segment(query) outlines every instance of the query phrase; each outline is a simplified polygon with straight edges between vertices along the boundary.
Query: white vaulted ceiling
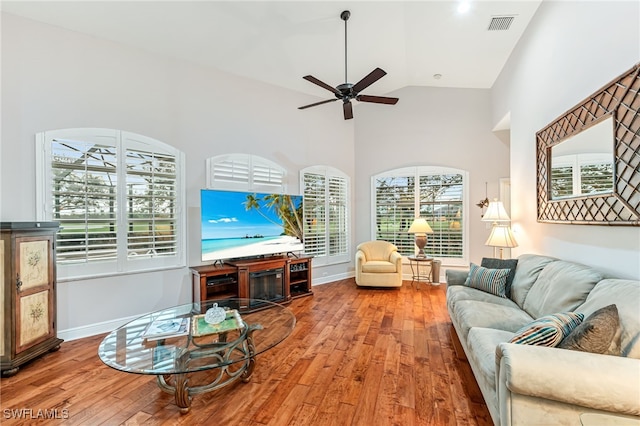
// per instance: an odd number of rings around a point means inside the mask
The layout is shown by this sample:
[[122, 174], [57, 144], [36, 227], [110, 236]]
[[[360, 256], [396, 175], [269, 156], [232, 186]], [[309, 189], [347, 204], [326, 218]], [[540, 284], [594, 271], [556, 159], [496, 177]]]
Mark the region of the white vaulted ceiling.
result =
[[[333, 86], [344, 83], [344, 22], [339, 18], [343, 9], [352, 11], [348, 26], [348, 81], [354, 83], [378, 66], [389, 74], [368, 88], [367, 94], [383, 95], [406, 86], [429, 86], [490, 89], [541, 1], [470, 1], [470, 10], [463, 14], [457, 12], [459, 1], [282, 1], [77, 1], [60, 2], [1, 1], [3, 11], [86, 34], [222, 70], [227, 72], [324, 98], [331, 93], [302, 79], [308, 73]], [[488, 31], [492, 17], [514, 16], [509, 30]]]

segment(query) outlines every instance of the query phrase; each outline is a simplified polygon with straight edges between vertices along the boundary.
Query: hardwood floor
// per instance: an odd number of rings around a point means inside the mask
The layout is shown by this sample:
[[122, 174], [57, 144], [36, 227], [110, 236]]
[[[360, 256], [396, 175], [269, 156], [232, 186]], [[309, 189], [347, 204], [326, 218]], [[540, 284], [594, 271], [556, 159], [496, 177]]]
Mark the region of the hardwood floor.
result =
[[445, 285], [435, 286], [420, 284], [418, 288], [406, 281], [401, 289], [367, 289], [357, 287], [352, 278], [314, 287], [314, 296], [295, 300], [289, 306], [298, 318], [293, 334], [275, 348], [259, 356], [254, 374], [249, 383], [238, 383], [210, 393], [194, 396], [191, 411], [181, 416], [171, 395], [162, 392], [156, 384], [155, 377], [118, 372], [102, 364], [97, 355], [97, 348], [104, 335], [64, 343], [58, 352], [50, 353], [22, 367], [16, 376], [0, 379], [0, 423], [7, 425], [27, 424], [13, 417], [17, 412], [31, 416], [58, 415], [56, 419], [29, 422], [35, 424], [76, 425], [197, 424], [244, 425], [492, 425], [491, 419], [468, 364], [457, 358], [445, 301]]

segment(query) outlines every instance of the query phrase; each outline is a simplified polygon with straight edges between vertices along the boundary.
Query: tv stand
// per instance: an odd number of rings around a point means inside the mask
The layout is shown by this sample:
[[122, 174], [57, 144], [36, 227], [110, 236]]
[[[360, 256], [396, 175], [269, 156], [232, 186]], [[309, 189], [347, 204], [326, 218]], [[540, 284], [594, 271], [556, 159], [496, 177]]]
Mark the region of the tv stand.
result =
[[283, 277], [283, 288], [273, 296], [272, 301], [280, 303], [289, 303], [292, 299], [312, 295], [312, 281], [311, 256], [301, 256], [294, 259], [286, 255], [263, 258], [241, 259], [207, 265], [191, 267], [193, 293], [192, 298], [194, 303], [206, 300], [213, 300], [227, 298], [256, 298], [251, 293], [251, 277], [263, 272], [282, 269]]

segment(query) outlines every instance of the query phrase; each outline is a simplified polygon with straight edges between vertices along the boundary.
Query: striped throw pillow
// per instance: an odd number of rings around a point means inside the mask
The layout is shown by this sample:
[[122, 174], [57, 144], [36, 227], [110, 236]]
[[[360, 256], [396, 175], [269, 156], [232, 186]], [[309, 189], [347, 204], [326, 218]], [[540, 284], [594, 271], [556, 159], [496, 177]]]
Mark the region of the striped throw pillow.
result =
[[471, 262], [470, 267], [470, 271], [465, 283], [466, 286], [472, 287], [501, 297], [506, 298], [506, 285], [510, 269], [491, 269], [482, 267]]
[[543, 316], [518, 330], [515, 335], [509, 342], [512, 343], [555, 347], [579, 325], [584, 319], [584, 313], [565, 312]]

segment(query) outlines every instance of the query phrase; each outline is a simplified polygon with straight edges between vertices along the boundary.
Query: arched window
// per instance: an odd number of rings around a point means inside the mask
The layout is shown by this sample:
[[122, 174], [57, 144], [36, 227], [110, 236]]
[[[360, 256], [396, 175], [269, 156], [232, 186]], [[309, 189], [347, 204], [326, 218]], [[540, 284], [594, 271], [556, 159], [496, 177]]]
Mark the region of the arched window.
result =
[[57, 237], [56, 250], [58, 275], [64, 279], [115, 274], [185, 266], [185, 233], [183, 176], [184, 164], [183, 154], [178, 150], [160, 141], [133, 133], [109, 129], [80, 128], [48, 131], [36, 135], [37, 196], [42, 207], [37, 213], [38, 220], [57, 221], [62, 227]]
[[374, 199], [372, 239], [389, 241], [398, 246], [400, 253], [405, 256], [416, 254], [415, 237], [407, 232], [414, 218], [421, 217], [426, 218], [435, 233], [427, 235], [426, 253], [451, 265], [468, 264], [468, 243], [467, 198], [468, 172], [459, 169], [429, 166], [420, 166], [395, 169], [372, 176], [372, 201]]
[[349, 250], [350, 235], [349, 224], [349, 196], [350, 180], [348, 176], [337, 169], [327, 166], [312, 166], [302, 170], [300, 174], [301, 186], [304, 198], [304, 213], [305, 223], [304, 227], [305, 247], [305, 252], [314, 256], [314, 264], [328, 264], [350, 261]]

